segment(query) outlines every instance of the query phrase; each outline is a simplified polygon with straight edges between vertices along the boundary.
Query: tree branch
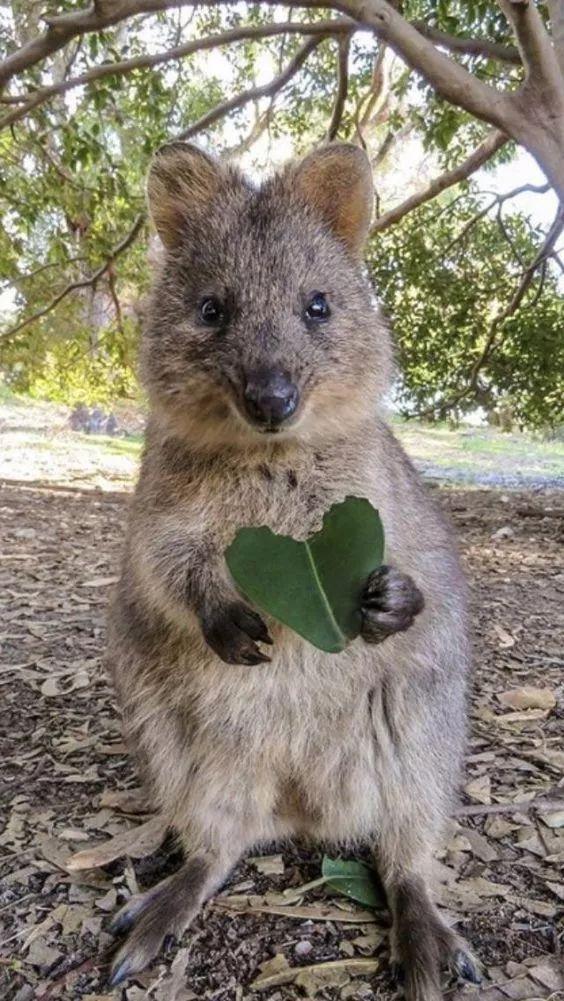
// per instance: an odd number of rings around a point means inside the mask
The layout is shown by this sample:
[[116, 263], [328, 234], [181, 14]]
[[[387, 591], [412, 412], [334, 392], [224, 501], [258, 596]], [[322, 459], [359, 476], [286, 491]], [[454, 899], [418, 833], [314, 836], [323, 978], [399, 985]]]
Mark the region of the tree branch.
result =
[[380, 216], [373, 224], [371, 230], [371, 235], [384, 230], [395, 224], [409, 212], [437, 196], [443, 191], [467, 178], [486, 162], [508, 141], [508, 136], [494, 129], [483, 141], [461, 164], [433, 179], [420, 191], [414, 194], [392, 209]]
[[515, 35], [521, 57], [528, 79], [533, 79], [536, 87], [544, 86], [559, 93], [563, 83], [554, 49], [541, 17], [533, 0], [498, 0], [500, 6]]
[[0, 340], [8, 339], [40, 319], [51, 311], [65, 298], [72, 292], [79, 289], [89, 287], [93, 288], [101, 277], [110, 270], [115, 260], [128, 249], [135, 240], [144, 225], [146, 217], [144, 213], [138, 215], [130, 230], [112, 250], [104, 263], [88, 277], [67, 284], [62, 291], [52, 298], [48, 304], [10, 329], [0, 334]]
[[37, 268], [30, 272], [18, 274], [16, 278], [8, 280], [3, 279], [0, 284], [5, 287], [31, 280], [47, 270], [69, 265], [73, 263], [85, 261], [86, 259], [83, 255], [68, 258], [64, 261], [49, 262]]
[[537, 270], [542, 265], [553, 255], [555, 244], [564, 229], [564, 206], [560, 205], [552, 225], [542, 245], [529, 265], [522, 274], [518, 284], [507, 306], [495, 315], [491, 323], [484, 347], [472, 366], [467, 385], [457, 393], [445, 401], [440, 401], [423, 411], [417, 412], [411, 416], [422, 418], [432, 416], [438, 411], [444, 413], [454, 407], [464, 399], [472, 395], [478, 389], [478, 376], [491, 355], [493, 349], [498, 342], [498, 332], [503, 323], [517, 312], [527, 291], [531, 285]]
[[[383, 104], [385, 105], [388, 94], [383, 94], [386, 81], [384, 70], [384, 64], [387, 48], [386, 43], [380, 43], [374, 61], [370, 88], [366, 97], [361, 98], [357, 109], [356, 120], [357, 129], [361, 132], [362, 128], [367, 125], [370, 119], [375, 105], [378, 101], [378, 106], [377, 113], [380, 111]], [[389, 86], [385, 89], [389, 92]]]
[[418, 20], [411, 23], [420, 33], [440, 46], [452, 52], [478, 56], [518, 65], [522, 65], [518, 49], [513, 46], [509, 46], [482, 38], [459, 37], [446, 33], [435, 27], [428, 25], [424, 21]]
[[337, 87], [331, 119], [328, 128], [326, 137], [327, 141], [333, 141], [336, 137], [340, 127], [347, 98], [349, 78], [348, 73], [348, 65], [351, 37], [349, 33], [348, 35], [340, 39], [338, 49], [337, 78]]
[[244, 40], [268, 37], [281, 34], [326, 35], [334, 33], [350, 32], [353, 24], [349, 19], [340, 18], [309, 24], [294, 22], [274, 23], [263, 25], [247, 25], [183, 44], [157, 54], [139, 56], [134, 58], [113, 63], [104, 63], [89, 70], [78, 76], [47, 87], [40, 88], [28, 96], [18, 95], [19, 106], [0, 119], [0, 129], [11, 125], [25, 117], [30, 111], [43, 104], [54, 96], [63, 94], [77, 87], [87, 85], [108, 76], [121, 76], [138, 69], [144, 69], [176, 60], [182, 59], [197, 52]]
[[[515, 119], [516, 106], [515, 95], [498, 91], [477, 78], [442, 52], [395, 9], [394, 5], [386, 0], [298, 0], [299, 7], [337, 9], [353, 18], [360, 24], [370, 28], [393, 48], [408, 65], [418, 71], [444, 99], [521, 140], [522, 136]], [[10, 55], [0, 67], [0, 85], [22, 70], [36, 64], [65, 45], [71, 39], [86, 32], [99, 31], [141, 13], [153, 13], [175, 7], [195, 4], [196, 0], [97, 0], [92, 8], [46, 19], [48, 27], [45, 32]], [[525, 16], [534, 26], [544, 29], [538, 12], [531, 6]], [[210, 6], [227, 0], [202, 0], [202, 6]], [[296, 6], [296, 0], [280, 0], [284, 6]], [[553, 63], [557, 67], [555, 54], [551, 49]], [[270, 5], [279, 0], [263, 0]], [[499, 0], [503, 4], [515, 5], [506, 0]], [[557, 177], [553, 168], [550, 173]]]
[[[90, 8], [43, 18], [48, 27], [42, 34], [28, 42], [12, 53], [0, 64], [0, 88], [17, 74], [36, 65], [46, 58], [63, 48], [75, 37], [104, 30], [139, 14], [151, 14], [174, 8], [197, 5], [203, 7], [229, 2], [229, 0], [95, 0]], [[326, 3], [322, 0], [300, 0], [299, 7], [334, 7], [332, 3]], [[294, 0], [281, 0], [285, 6], [295, 6]], [[264, 0], [271, 5], [276, 5], [279, 0]]]
[[[485, 216], [497, 205], [500, 209], [506, 201], [526, 192], [535, 193], [545, 193], [550, 189], [550, 185], [547, 183], [542, 185], [524, 184], [504, 194], [494, 194], [493, 199], [470, 219], [463, 227], [461, 231], [457, 234], [441, 252], [443, 256], [447, 256], [455, 245], [462, 242], [470, 230]], [[510, 239], [506, 238], [508, 243], [511, 243]], [[485, 194], [491, 192], [482, 192]]]
[[407, 21], [387, 0], [334, 0], [333, 6], [357, 20], [361, 24], [372, 28], [376, 35], [386, 41], [408, 65], [419, 72], [444, 99], [504, 131], [514, 109], [511, 95], [498, 91], [486, 84], [443, 53], [412, 24]]
[[186, 140], [203, 131], [230, 112], [239, 108], [251, 101], [277, 94], [298, 72], [312, 51], [316, 49], [327, 36], [321, 35], [310, 39], [303, 45], [281, 73], [266, 84], [248, 89], [221, 103], [198, 119], [194, 124], [175, 136], [175, 140]]
[[553, 44], [559, 64], [561, 73], [564, 79], [564, 0], [547, 0], [548, 7], [551, 25], [552, 40]]

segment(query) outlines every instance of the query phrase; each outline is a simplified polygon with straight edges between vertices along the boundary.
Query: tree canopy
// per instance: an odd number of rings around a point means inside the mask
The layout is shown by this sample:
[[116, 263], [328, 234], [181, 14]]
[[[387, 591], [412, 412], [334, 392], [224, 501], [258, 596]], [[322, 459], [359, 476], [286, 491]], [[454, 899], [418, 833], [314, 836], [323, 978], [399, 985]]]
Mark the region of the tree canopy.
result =
[[[401, 5], [383, 0], [287, 3], [193, 3], [182, 0], [96, 0], [90, 8], [80, 0], [5, 0], [0, 8], [0, 177], [4, 224], [0, 232], [0, 369], [14, 387], [78, 402], [134, 393], [135, 352], [152, 249], [144, 204], [144, 178], [152, 152], [170, 139], [191, 138], [223, 156], [241, 157], [251, 171], [334, 138], [364, 144], [373, 162], [377, 191], [375, 220], [366, 255], [370, 274], [396, 329], [401, 380], [398, 397], [403, 411], [433, 417], [460, 413], [481, 405], [489, 414], [508, 404], [520, 424], [543, 426], [561, 423], [564, 391], [564, 308], [560, 243], [564, 223], [564, 0], [538, 5], [520, 0], [407, 0]], [[482, 168], [516, 161], [521, 146], [535, 156], [548, 182], [492, 192]], [[541, 199], [548, 189], [556, 193], [554, 218], [543, 227], [528, 218], [523, 197]]]

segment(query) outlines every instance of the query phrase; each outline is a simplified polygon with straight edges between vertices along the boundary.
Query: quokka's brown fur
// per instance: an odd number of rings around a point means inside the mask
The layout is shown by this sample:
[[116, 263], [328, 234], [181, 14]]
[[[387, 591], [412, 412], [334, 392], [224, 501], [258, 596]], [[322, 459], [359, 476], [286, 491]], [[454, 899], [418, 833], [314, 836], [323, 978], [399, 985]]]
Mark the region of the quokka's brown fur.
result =
[[[151, 793], [181, 840], [187, 860], [177, 874], [125, 905], [113, 927], [130, 933], [113, 963], [114, 984], [152, 959], [167, 932], [181, 932], [245, 851], [265, 842], [297, 835], [335, 844], [369, 843], [386, 888], [393, 917], [392, 959], [404, 967], [408, 998], [429, 1001], [439, 998], [441, 966], [471, 978], [475, 972], [459, 938], [445, 926], [429, 895], [427, 873], [457, 786], [463, 744], [468, 650], [464, 583], [448, 529], [380, 413], [391, 370], [390, 336], [363, 274], [360, 256], [370, 219], [373, 182], [364, 152], [346, 144], [325, 147], [257, 187], [193, 147], [175, 143], [156, 156], [149, 177], [149, 207], [166, 251], [155, 282], [142, 347], [142, 370], [151, 408], [141, 472], [131, 510], [123, 571], [111, 618], [109, 654], [128, 741]], [[375, 576], [363, 600], [363, 635], [338, 655], [324, 654], [275, 621], [267, 622], [273, 644], [266, 664], [267, 625], [245, 605], [228, 576], [223, 553], [239, 527], [258, 524], [301, 539], [320, 527], [324, 511], [350, 494], [371, 499], [385, 525], [387, 570]], [[260, 433], [244, 409], [249, 373], [281, 372], [299, 389], [299, 408], [274, 434]], [[304, 310], [314, 291], [323, 291], [332, 313], [324, 323], [305, 323]], [[201, 299], [214, 295], [226, 311], [217, 330], [203, 324], [199, 312]]]

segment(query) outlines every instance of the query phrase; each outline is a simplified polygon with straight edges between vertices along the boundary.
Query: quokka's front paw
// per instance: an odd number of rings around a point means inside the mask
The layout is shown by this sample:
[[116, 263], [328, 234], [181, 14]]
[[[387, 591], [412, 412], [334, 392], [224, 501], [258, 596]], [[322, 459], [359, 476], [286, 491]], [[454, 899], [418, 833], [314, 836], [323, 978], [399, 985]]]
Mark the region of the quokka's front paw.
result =
[[361, 635], [368, 643], [379, 643], [392, 634], [406, 630], [412, 625], [416, 616], [420, 613], [424, 606], [423, 596], [413, 581], [411, 577], [389, 566], [381, 566], [370, 575], [362, 597], [362, 618]]
[[242, 601], [235, 601], [216, 607], [202, 614], [201, 619], [202, 630], [206, 642], [223, 661], [232, 664], [255, 665], [270, 661], [270, 657], [263, 653], [257, 645], [257, 641], [270, 645], [272, 641], [267, 628], [261, 617]]

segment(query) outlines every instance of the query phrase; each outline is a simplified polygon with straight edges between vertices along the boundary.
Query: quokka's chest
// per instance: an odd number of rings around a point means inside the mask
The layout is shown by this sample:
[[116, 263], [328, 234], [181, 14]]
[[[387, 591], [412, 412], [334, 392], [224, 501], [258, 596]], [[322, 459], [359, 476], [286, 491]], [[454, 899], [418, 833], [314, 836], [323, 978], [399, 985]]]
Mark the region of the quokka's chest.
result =
[[348, 469], [346, 474], [337, 463], [325, 464], [311, 456], [308, 461], [263, 462], [236, 472], [229, 470], [206, 481], [196, 482], [188, 491], [187, 515], [199, 523], [205, 522], [227, 541], [240, 527], [265, 525], [278, 534], [289, 534], [296, 538], [304, 538], [321, 527], [323, 516], [332, 505], [344, 500], [347, 495], [370, 496], [373, 492], [366, 470]]

